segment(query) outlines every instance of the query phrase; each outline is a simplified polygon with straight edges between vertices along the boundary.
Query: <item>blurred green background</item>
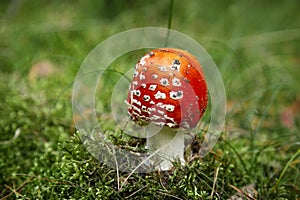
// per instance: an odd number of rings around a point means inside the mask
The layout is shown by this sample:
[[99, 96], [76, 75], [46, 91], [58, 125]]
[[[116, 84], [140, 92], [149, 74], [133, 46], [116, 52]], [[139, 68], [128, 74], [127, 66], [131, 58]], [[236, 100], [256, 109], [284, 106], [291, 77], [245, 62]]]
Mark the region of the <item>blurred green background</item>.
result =
[[[193, 168], [179, 169], [179, 180], [189, 180], [184, 182], [178, 181], [174, 175], [163, 176], [169, 184], [157, 184], [161, 178], [159, 174], [153, 174], [147, 178], [133, 175], [132, 185], [128, 184], [122, 191], [118, 186], [116, 173], [105, 168], [87, 154], [76, 136], [72, 118], [71, 92], [72, 83], [83, 60], [94, 47], [108, 37], [129, 29], [148, 26], [168, 28], [171, 1], [106, 0], [98, 1], [68, 1], [0, 0], [0, 135], [0, 197], [11, 199], [23, 198], [48, 199], [67, 198], [82, 199], [107, 198], [126, 199], [154, 198], [205, 199], [210, 197], [226, 199], [237, 192], [231, 185], [240, 188], [248, 184], [255, 184], [258, 199], [300, 199], [300, 193], [300, 160], [299, 156], [300, 138], [299, 130], [300, 92], [300, 2], [296, 0], [286, 1], [224, 1], [192, 0], [184, 1], [174, 0], [173, 4], [171, 28], [188, 35], [200, 43], [211, 56], [217, 65], [223, 77], [228, 101], [227, 110], [226, 126], [221, 140], [207, 160], [202, 160], [197, 164], [207, 163], [203, 169], [210, 173], [207, 180], [197, 173], [192, 176], [199, 182], [190, 182], [187, 175]], [[121, 59], [114, 65], [130, 67], [141, 56], [137, 53]], [[220, 163], [225, 167], [219, 174], [217, 187], [213, 188], [214, 173]], [[104, 173], [110, 174], [103, 178]], [[75, 166], [76, 161], [81, 163]], [[217, 159], [212, 155], [218, 155]]]

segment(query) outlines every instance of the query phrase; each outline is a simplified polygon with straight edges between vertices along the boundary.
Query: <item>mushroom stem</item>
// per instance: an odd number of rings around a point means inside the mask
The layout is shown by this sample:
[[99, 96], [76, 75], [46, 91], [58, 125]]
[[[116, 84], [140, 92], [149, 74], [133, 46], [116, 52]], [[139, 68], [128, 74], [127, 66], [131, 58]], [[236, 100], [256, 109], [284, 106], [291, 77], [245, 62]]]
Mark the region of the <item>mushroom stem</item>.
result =
[[147, 148], [152, 152], [154, 152], [159, 156], [160, 160], [156, 167], [158, 170], [165, 171], [169, 170], [173, 167], [172, 162], [174, 162], [174, 160], [178, 159], [180, 160], [182, 165], [185, 163], [184, 156], [184, 135], [183, 131], [178, 131], [178, 129], [174, 129], [164, 126], [157, 134], [153, 136], [149, 133], [147, 133]]

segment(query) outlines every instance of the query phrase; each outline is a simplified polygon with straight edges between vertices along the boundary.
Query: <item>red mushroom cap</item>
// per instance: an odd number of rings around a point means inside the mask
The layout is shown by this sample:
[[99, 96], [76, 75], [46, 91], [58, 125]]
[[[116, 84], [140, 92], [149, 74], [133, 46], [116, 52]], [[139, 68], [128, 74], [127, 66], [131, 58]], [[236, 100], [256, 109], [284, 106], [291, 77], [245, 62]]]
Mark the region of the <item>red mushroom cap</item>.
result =
[[170, 48], [159, 48], [148, 53], [138, 61], [135, 67], [132, 83], [130, 85], [128, 96], [126, 102], [128, 106], [128, 113], [132, 120], [141, 125], [146, 125], [150, 122], [161, 126], [167, 126], [173, 128], [177, 128], [190, 129], [195, 127], [204, 113], [208, 100], [208, 93], [205, 78], [200, 64], [194, 56], [188, 52], [180, 49]]

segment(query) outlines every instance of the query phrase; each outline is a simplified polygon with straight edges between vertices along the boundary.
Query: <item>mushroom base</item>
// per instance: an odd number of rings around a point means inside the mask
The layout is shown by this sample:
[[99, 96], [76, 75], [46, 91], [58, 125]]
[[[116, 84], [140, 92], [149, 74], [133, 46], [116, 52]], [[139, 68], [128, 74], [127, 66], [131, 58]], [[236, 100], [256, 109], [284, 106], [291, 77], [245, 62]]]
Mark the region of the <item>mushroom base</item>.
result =
[[184, 132], [177, 129], [173, 129], [168, 127], [163, 127], [157, 134], [153, 136], [152, 137], [150, 133], [148, 134], [147, 132], [147, 146], [146, 148], [152, 153], [156, 153], [156, 154], [159, 158], [159, 162], [155, 164], [157, 170], [165, 171], [170, 170], [171, 170], [173, 166], [172, 163], [176, 160], [180, 160], [181, 164], [183, 165], [185, 164], [184, 153]]

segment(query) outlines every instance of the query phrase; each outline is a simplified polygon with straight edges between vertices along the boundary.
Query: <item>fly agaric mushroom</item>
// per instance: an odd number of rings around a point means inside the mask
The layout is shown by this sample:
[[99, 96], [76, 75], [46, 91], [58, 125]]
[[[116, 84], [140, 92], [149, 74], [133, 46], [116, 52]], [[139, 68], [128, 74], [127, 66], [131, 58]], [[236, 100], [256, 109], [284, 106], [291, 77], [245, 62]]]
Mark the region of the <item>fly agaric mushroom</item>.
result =
[[188, 52], [180, 49], [170, 48], [159, 48], [148, 53], [143, 56], [135, 66], [132, 83], [130, 84], [129, 91], [126, 102], [130, 119], [140, 126], [145, 126], [151, 123], [161, 127], [161, 129], [156, 135], [151, 137], [147, 132], [147, 148], [153, 151], [158, 151], [158, 155], [162, 157], [162, 161], [159, 165], [159, 170], [168, 170], [172, 167], [171, 158], [179, 158], [182, 164], [184, 163], [184, 133], [195, 127], [204, 113], [208, 100], [208, 93], [205, 78], [200, 64], [194, 56]]

